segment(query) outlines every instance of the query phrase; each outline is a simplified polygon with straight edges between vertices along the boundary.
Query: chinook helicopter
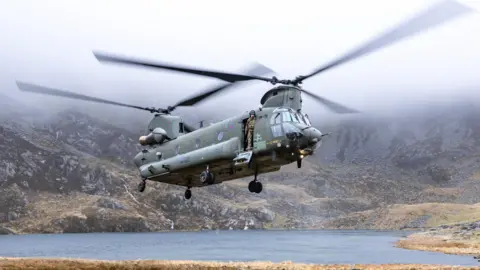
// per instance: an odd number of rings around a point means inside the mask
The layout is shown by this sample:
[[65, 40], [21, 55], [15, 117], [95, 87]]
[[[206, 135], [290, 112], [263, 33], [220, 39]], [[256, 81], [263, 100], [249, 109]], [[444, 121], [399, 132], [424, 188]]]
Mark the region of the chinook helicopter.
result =
[[[312, 126], [309, 117], [302, 110], [302, 93], [314, 99], [336, 113], [357, 113], [358, 111], [331, 101], [303, 89], [300, 85], [305, 80], [339, 65], [383, 48], [401, 40], [464, 14], [473, 10], [455, 1], [443, 1], [360, 47], [318, 68], [313, 72], [305, 76], [299, 76], [292, 80], [280, 80], [275, 77], [263, 77], [272, 70], [258, 64], [244, 74], [229, 73], [168, 64], [118, 56], [98, 52], [94, 52], [95, 57], [101, 62], [160, 69], [216, 78], [227, 82], [213, 89], [206, 91], [166, 108], [150, 108], [126, 104], [17, 81], [19, 90], [145, 110], [155, 114], [148, 126], [149, 134], [139, 137], [139, 143], [145, 148], [134, 157], [133, 162], [139, 169], [141, 180], [138, 186], [139, 193], [146, 189], [146, 180], [162, 182], [186, 187], [185, 198], [190, 199], [192, 195], [191, 188], [207, 186], [250, 176], [255, 177], [248, 185], [248, 191], [260, 194], [263, 188], [262, 183], [257, 180], [258, 175], [279, 170], [282, 166], [296, 162], [301, 169], [303, 158], [313, 155], [321, 144], [325, 134]], [[258, 80], [280, 85], [269, 89], [261, 99], [261, 107], [210, 125], [196, 129], [183, 122], [182, 118], [170, 114], [178, 107], [195, 105], [242, 81]], [[253, 145], [247, 146], [245, 127], [248, 117], [255, 117]]]

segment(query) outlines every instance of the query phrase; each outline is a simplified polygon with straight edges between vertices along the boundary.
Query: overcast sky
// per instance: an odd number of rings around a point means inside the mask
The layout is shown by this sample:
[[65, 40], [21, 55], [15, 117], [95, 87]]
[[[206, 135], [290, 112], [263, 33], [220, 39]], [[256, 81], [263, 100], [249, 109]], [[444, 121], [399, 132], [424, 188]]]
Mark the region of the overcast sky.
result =
[[[253, 61], [259, 62], [276, 71], [279, 77], [289, 78], [308, 73], [318, 66], [360, 44], [436, 1], [424, 0], [312, 0], [282, 1], [160, 0], [138, 0], [134, 1], [106, 0], [97, 1], [11, 0], [0, 3], [1, 65], [0, 82], [1, 92], [16, 90], [16, 79], [146, 106], [166, 106], [180, 98], [220, 83], [215, 79], [101, 64], [92, 56], [93, 49], [218, 70], [240, 71]], [[456, 92], [467, 91], [479, 86], [480, 54], [480, 13], [468, 15], [453, 22], [310, 79], [304, 83], [304, 87], [333, 100], [362, 110], [383, 107], [393, 103], [425, 100], [435, 94], [444, 99]], [[257, 107], [262, 94], [272, 85], [257, 81], [249, 86], [233, 90], [215, 100], [205, 102], [199, 107], [218, 106], [226, 108], [233, 113]], [[303, 108], [308, 111], [319, 106], [306, 97]], [[480, 5], [479, 1], [463, 1], [476, 8]]]

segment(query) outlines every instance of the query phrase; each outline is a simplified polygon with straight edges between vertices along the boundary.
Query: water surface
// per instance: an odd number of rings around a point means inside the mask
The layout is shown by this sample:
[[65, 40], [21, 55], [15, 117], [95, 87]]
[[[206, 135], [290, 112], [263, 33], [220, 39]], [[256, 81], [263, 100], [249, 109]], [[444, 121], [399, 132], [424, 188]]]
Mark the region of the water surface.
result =
[[430, 252], [407, 250], [394, 247], [394, 242], [409, 233], [405, 232], [345, 231], [311, 230], [296, 230], [250, 231], [241, 231], [168, 232], [158, 233], [105, 233], [71, 234], [17, 235], [8, 235], [0, 236], [0, 257], [58, 257], [116, 260], [148, 259], [165, 260], [250, 261], [266, 260], [275, 262], [288, 261], [303, 263], [336, 264], [371, 264], [394, 263], [436, 264], [465, 265], [476, 266], [480, 265], [472, 256], [461, 256]]

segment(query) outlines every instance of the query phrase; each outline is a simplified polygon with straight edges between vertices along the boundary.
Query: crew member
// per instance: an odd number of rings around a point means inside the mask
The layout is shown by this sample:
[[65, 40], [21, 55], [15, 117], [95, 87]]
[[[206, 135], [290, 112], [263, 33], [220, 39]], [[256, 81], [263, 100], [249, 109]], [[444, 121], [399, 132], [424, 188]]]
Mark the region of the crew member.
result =
[[253, 109], [249, 114], [249, 118], [247, 121], [246, 125], [245, 134], [247, 137], [247, 146], [246, 150], [248, 151], [251, 150], [252, 147], [253, 133], [255, 125], [255, 112]]

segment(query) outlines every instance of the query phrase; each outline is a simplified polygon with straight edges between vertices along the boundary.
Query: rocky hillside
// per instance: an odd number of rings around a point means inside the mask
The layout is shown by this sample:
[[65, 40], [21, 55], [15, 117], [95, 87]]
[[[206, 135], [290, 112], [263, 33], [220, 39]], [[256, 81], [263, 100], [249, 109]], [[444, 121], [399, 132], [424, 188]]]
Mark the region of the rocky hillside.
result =
[[19, 233], [48, 232], [145, 231], [177, 229], [182, 230], [223, 228], [221, 229], [314, 227], [319, 228], [401, 228], [430, 226], [438, 216], [450, 211], [446, 203], [471, 204], [479, 202], [477, 169], [480, 162], [478, 155], [480, 146], [479, 108], [462, 104], [451, 107], [437, 107], [420, 114], [413, 113], [387, 118], [360, 116], [344, 119], [334, 124], [320, 123], [321, 130], [331, 132], [315, 157], [310, 157], [301, 170], [288, 165], [279, 172], [263, 176], [264, 190], [261, 194], [252, 194], [247, 190], [248, 178], [206, 188], [194, 189], [194, 196], [188, 201], [183, 199], [184, 188], [151, 182], [144, 193], [137, 193], [138, 176], [130, 160], [141, 148], [137, 145], [138, 133], [118, 127], [86, 114], [70, 110], [52, 116], [18, 110], [21, 106], [17, 101], [9, 100], [2, 111], [0, 130], [0, 232], [14, 231]]

